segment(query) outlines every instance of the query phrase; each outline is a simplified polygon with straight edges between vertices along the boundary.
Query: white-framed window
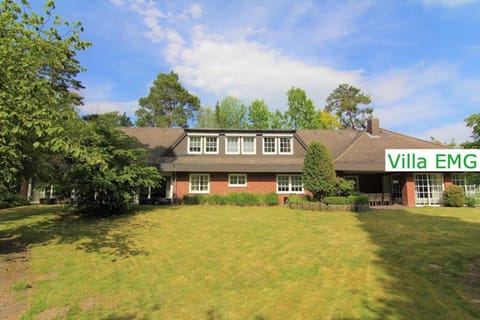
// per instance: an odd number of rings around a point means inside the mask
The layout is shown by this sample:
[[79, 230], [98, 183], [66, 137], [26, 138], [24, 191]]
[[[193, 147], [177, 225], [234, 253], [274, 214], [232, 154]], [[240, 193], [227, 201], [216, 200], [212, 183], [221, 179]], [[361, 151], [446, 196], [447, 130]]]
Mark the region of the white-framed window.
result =
[[232, 136], [227, 136], [226, 139], [226, 154], [239, 154], [240, 152], [240, 137]]
[[188, 136], [188, 153], [193, 154], [198, 154], [202, 153], [202, 137], [200, 136]]
[[228, 177], [228, 186], [231, 187], [246, 187], [247, 185], [247, 175], [245, 174], [229, 174]]
[[461, 186], [465, 191], [465, 195], [469, 197], [472, 196], [477, 196], [480, 192], [480, 188], [477, 186], [473, 184], [471, 185], [467, 184], [465, 174], [461, 173], [453, 173], [452, 176], [452, 183], [456, 185]]
[[300, 175], [277, 175], [277, 193], [291, 193], [302, 194], [304, 193], [302, 176]]
[[206, 136], [205, 138], [204, 136], [205, 146], [205, 153], [208, 154], [218, 154], [218, 137], [216, 136]]
[[256, 138], [253, 136], [249, 137], [242, 137], [242, 154], [255, 154], [256, 152]]
[[417, 206], [436, 206], [441, 204], [442, 197], [444, 184], [443, 181], [443, 175], [440, 173], [424, 173], [420, 174], [414, 174], [415, 190], [415, 197]]
[[210, 175], [208, 174], [190, 174], [189, 177], [189, 192], [192, 193], [209, 193], [210, 189]]
[[279, 153], [282, 154], [292, 154], [293, 152], [293, 148], [292, 144], [293, 140], [292, 137], [280, 137], [278, 138], [279, 142]]
[[276, 154], [276, 137], [263, 137], [263, 153], [266, 154]]

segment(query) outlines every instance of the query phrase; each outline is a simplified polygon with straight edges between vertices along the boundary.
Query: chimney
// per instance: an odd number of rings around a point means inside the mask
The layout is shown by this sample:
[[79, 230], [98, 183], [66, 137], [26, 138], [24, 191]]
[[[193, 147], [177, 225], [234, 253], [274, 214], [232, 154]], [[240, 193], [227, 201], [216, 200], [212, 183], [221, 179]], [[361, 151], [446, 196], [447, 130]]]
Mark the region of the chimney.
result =
[[380, 130], [379, 119], [377, 118], [374, 118], [367, 120], [367, 132], [370, 134], [375, 136], [379, 135], [379, 128]]

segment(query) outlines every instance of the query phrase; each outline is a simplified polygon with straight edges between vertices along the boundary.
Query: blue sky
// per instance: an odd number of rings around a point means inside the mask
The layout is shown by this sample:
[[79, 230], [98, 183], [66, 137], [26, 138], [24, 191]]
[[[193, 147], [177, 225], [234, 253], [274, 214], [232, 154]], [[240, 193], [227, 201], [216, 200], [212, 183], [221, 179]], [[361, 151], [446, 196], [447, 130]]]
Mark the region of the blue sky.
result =
[[57, 13], [68, 20], [80, 20], [85, 28], [83, 39], [93, 42], [93, 46], [78, 56], [88, 71], [78, 76], [87, 88], [82, 92], [85, 98], [84, 112], [102, 112], [116, 110], [133, 115], [139, 97], [147, 96], [149, 88], [159, 72], [175, 71], [186, 88], [199, 97], [203, 105], [213, 105], [227, 94], [237, 96], [247, 104], [255, 98], [264, 99], [272, 110], [286, 110], [286, 91], [293, 86], [303, 88], [318, 108], [323, 108], [328, 94], [341, 83], [354, 84], [372, 97], [372, 105], [382, 127], [427, 139], [432, 136], [446, 142], [454, 139], [459, 143], [468, 140], [471, 133], [463, 121], [470, 114], [480, 112], [480, 2], [476, 0], [416, 0], [390, 1], [378, 0], [312, 1], [269, 0], [261, 1], [107, 0], [56, 0]]

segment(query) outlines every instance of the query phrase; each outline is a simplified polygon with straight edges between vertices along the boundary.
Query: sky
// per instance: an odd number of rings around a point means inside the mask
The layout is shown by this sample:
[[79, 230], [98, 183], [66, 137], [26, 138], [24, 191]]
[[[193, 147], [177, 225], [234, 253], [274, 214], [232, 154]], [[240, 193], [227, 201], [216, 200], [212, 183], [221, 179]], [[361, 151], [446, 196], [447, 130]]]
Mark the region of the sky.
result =
[[276, 0], [239, 1], [139, 0], [57, 0], [55, 12], [68, 21], [80, 21], [86, 29], [81, 37], [94, 45], [77, 56], [87, 71], [78, 76], [85, 88], [82, 92], [85, 104], [80, 108], [87, 113], [99, 113], [117, 110], [130, 116], [134, 115], [138, 99], [148, 95], [148, 90], [159, 73], [176, 72], [185, 88], [199, 97], [203, 106], [212, 106], [228, 94], [238, 97], [247, 105], [256, 98], [263, 99], [271, 110], [287, 110], [287, 90], [292, 87], [303, 88], [318, 109], [322, 109], [330, 92], [343, 82], [355, 85], [372, 98], [371, 105], [383, 128], [425, 139], [435, 138], [443, 142], [454, 140], [458, 143], [470, 140], [471, 129], [466, 127], [464, 119], [480, 110], [480, 0], [344, 0], [340, 1]]

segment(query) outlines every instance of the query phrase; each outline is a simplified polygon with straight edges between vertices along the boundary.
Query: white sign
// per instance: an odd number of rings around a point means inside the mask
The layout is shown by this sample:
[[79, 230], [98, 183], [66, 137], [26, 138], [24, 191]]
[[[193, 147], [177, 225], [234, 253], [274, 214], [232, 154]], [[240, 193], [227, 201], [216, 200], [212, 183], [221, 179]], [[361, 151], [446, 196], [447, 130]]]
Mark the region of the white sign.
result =
[[443, 172], [455, 172], [480, 171], [480, 149], [385, 149], [385, 172], [434, 172], [438, 171]]

